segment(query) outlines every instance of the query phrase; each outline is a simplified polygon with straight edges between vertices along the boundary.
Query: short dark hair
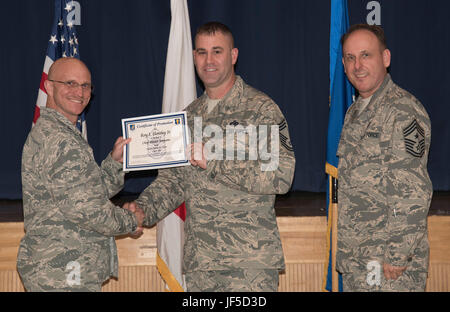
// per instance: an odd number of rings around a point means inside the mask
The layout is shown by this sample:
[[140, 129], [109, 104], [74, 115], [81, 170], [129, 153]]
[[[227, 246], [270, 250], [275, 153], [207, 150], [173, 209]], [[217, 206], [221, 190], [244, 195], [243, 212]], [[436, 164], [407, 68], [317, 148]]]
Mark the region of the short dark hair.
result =
[[221, 32], [223, 35], [227, 35], [230, 36], [231, 40], [231, 45], [233, 49], [234, 47], [234, 39], [231, 30], [227, 26], [222, 23], [216, 21], [212, 21], [204, 24], [198, 28], [196, 33], [196, 37], [199, 35], [213, 35], [217, 32]]
[[345, 42], [352, 33], [358, 30], [366, 30], [374, 34], [377, 38], [379, 42], [381, 47], [383, 50], [387, 48], [386, 40], [385, 35], [383, 30], [380, 26], [376, 25], [360, 24], [356, 24], [351, 26], [348, 30], [341, 38], [341, 44], [343, 48]]

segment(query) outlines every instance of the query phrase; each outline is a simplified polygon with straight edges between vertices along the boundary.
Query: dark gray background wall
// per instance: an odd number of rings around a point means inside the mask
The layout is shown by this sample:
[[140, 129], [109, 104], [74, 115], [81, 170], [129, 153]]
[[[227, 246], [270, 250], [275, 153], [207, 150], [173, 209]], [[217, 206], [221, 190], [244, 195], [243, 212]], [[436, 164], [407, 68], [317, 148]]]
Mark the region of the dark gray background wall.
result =
[[[330, 1], [266, 0], [188, 0], [192, 33], [205, 21], [218, 20], [228, 25], [234, 33], [236, 45], [239, 49], [237, 72], [251, 85], [265, 92], [277, 102], [287, 119], [297, 161], [293, 190], [325, 192], [325, 164], [329, 87], [329, 37]], [[81, 7], [81, 26], [77, 26], [81, 57], [92, 70], [95, 93], [87, 112], [88, 139], [99, 162], [108, 154], [117, 136], [121, 135], [121, 118], [161, 113], [165, 63], [170, 23], [170, 0], [132, 0], [128, 1], [108, 0], [79, 0]], [[443, 0], [424, 1], [420, 0], [380, 0], [381, 24], [385, 30], [392, 57], [390, 72], [395, 82], [415, 95], [423, 104], [429, 113], [433, 127], [429, 169], [435, 190], [450, 190], [450, 126], [447, 120], [450, 113], [448, 94], [450, 83], [449, 71], [450, 29], [447, 22], [450, 2]], [[0, 159], [0, 198], [21, 198], [20, 167], [22, 147], [30, 128], [53, 17], [53, 0], [1, 1], [0, 8], [0, 95], [0, 132], [2, 136]], [[156, 172], [148, 171], [128, 174], [124, 193], [138, 193], [155, 178]], [[368, 0], [348, 0], [350, 24], [364, 22], [373, 9], [367, 9]], [[204, 91], [198, 82], [198, 95]]]

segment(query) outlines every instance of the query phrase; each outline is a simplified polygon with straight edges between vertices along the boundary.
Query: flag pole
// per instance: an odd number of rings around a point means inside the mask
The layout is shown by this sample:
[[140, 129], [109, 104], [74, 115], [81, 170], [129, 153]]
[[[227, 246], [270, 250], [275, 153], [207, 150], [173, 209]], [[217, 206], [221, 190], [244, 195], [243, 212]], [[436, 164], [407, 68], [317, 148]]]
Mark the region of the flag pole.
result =
[[336, 269], [336, 263], [337, 241], [337, 236], [338, 228], [337, 230], [338, 216], [338, 199], [337, 195], [338, 181], [335, 177], [331, 177], [331, 186], [332, 190], [331, 194], [332, 204], [331, 206], [332, 210], [332, 292], [339, 292], [339, 281], [338, 272]]
[[347, 0], [331, 0], [330, 39], [330, 106], [327, 145], [327, 153], [326, 172], [329, 178], [328, 180], [329, 184], [327, 198], [328, 217], [327, 240], [327, 259], [326, 272], [324, 280], [325, 289], [329, 291], [341, 291], [343, 287], [342, 282], [342, 277], [336, 269], [336, 261], [338, 234], [338, 160], [337, 151], [339, 146], [340, 136], [344, 122], [347, 109], [351, 106], [352, 100], [353, 88], [346, 77], [342, 62], [342, 47], [340, 41], [343, 34], [347, 31], [349, 24], [347, 4]]

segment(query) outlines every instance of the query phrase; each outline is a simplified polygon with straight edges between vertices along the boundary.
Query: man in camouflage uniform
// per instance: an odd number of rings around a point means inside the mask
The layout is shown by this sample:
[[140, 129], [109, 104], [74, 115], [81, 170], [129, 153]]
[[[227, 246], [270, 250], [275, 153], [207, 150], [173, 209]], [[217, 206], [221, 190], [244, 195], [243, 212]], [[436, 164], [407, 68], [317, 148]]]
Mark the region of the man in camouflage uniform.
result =
[[[245, 160], [227, 160], [225, 156], [205, 159], [202, 146], [208, 146], [208, 137], [191, 147], [200, 146], [200, 157], [194, 157], [189, 166], [160, 170], [157, 179], [138, 197], [137, 204], [144, 209], [146, 216], [144, 225], [149, 226], [162, 219], [185, 201], [186, 206], [185, 235], [183, 270], [188, 291], [276, 291], [278, 286], [278, 271], [285, 267], [281, 243], [274, 208], [275, 194], [285, 193], [290, 189], [295, 167], [295, 159], [285, 118], [278, 107], [268, 96], [246, 84], [234, 71], [238, 50], [234, 47], [232, 34], [225, 25], [211, 21], [198, 29], [195, 42], [194, 61], [198, 75], [205, 85], [206, 92], [186, 108], [191, 133], [208, 128], [219, 128], [223, 138], [227, 127], [274, 125], [279, 127], [276, 137], [279, 141], [279, 158], [278, 165], [263, 171], [269, 161], [249, 158], [250, 148], [245, 149]], [[209, 142], [218, 138], [213, 136]]]
[[45, 86], [48, 94], [46, 108], [42, 108], [40, 117], [28, 136], [23, 150], [22, 163], [22, 180], [25, 235], [21, 241], [18, 254], [17, 268], [27, 291], [99, 291], [103, 282], [111, 276], [117, 276], [118, 263], [115, 241], [113, 236], [135, 232], [142, 223], [143, 213], [139, 214], [139, 221], [132, 212], [113, 205], [109, 199], [123, 187], [124, 175], [121, 164], [122, 160], [123, 147], [129, 140], [117, 139], [113, 150], [102, 163], [100, 169], [96, 163], [91, 148], [75, 126], [78, 116], [88, 104], [91, 94], [91, 74], [83, 62], [72, 58], [63, 58], [58, 60], [51, 66]]
[[383, 30], [379, 26], [353, 25], [342, 39], [344, 68], [348, 78], [358, 91], [360, 96], [347, 111], [337, 153], [339, 157], [339, 200], [337, 268], [343, 275], [344, 291], [424, 291], [427, 276], [429, 248], [427, 234], [427, 215], [432, 195], [432, 185], [427, 172], [427, 161], [431, 137], [431, 124], [425, 109], [415, 97], [395, 84], [387, 72], [390, 62], [390, 52], [386, 47]]

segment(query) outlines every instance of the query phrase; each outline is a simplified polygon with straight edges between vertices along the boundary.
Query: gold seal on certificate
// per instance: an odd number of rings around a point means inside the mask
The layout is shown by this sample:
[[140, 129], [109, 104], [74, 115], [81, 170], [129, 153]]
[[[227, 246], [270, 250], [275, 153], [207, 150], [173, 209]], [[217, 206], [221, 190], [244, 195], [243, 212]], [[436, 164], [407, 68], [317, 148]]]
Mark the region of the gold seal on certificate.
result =
[[189, 144], [189, 139], [187, 123], [186, 112], [179, 112], [175, 113], [171, 113], [122, 119], [123, 138], [132, 138], [131, 142], [124, 147], [123, 167], [123, 171], [144, 170], [164, 168], [187, 165], [189, 164], [186, 148]]

